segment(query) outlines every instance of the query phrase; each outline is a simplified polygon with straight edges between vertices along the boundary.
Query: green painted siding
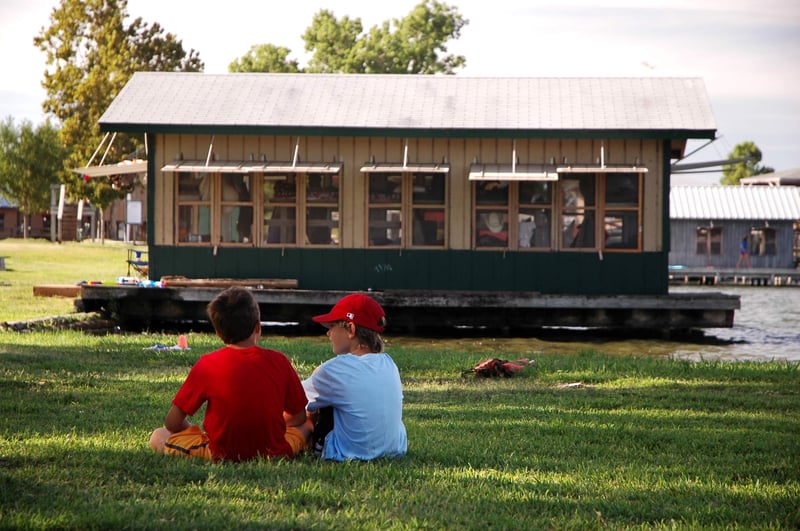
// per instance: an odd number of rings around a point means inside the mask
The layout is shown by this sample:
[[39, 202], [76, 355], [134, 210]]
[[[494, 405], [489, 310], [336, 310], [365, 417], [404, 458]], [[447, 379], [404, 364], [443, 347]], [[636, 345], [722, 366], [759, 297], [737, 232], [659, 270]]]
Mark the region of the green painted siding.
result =
[[297, 279], [300, 289], [373, 290], [395, 289], [428, 290], [530, 291], [550, 294], [667, 294], [667, 253], [605, 253], [602, 257], [597, 253], [555, 253], [480, 251], [453, 251], [334, 249], [266, 249], [219, 247], [215, 257], [213, 248], [193, 247], [150, 246], [151, 277], [156, 279], [171, 275], [181, 275], [193, 278], [264, 278]]

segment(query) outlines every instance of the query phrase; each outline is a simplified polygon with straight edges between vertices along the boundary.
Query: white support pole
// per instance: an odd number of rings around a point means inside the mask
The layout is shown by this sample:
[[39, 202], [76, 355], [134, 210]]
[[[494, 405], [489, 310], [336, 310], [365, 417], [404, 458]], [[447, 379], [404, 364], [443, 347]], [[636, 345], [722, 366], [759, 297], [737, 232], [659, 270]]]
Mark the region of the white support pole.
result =
[[206, 160], [205, 164], [206, 168], [208, 166], [212, 156], [214, 139], [215, 137], [214, 138], [213, 134], [210, 142]]
[[110, 140], [101, 160], [99, 164], [99, 167], [103, 165], [107, 155], [112, 145], [117, 133], [115, 132], [114, 132], [111, 139]]

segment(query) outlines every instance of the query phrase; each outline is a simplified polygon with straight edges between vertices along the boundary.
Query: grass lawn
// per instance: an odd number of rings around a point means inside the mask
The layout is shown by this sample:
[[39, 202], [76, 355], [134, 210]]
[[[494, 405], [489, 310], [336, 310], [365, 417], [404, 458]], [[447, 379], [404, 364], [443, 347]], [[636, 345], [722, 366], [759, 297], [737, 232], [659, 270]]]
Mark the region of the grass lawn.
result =
[[[518, 378], [494, 380], [462, 378], [460, 372], [482, 358], [480, 354], [436, 349], [404, 349], [402, 338], [387, 340], [404, 382], [409, 454], [404, 459], [366, 463], [326, 463], [305, 455], [293, 461], [261, 461], [242, 464], [212, 464], [154, 455], [146, 445], [150, 431], [161, 424], [169, 402], [196, 358], [218, 346], [218, 340], [210, 334], [189, 334], [190, 351], [147, 351], [155, 343], [174, 344], [176, 337], [147, 334], [98, 336], [69, 332], [0, 332], [0, 528], [82, 528], [466, 529], [737, 528], [787, 529], [800, 527], [800, 370], [796, 364], [692, 362], [652, 358], [612, 357], [589, 351], [570, 354], [536, 354], [537, 365]], [[331, 354], [325, 339], [266, 337], [261, 344], [287, 352], [303, 378]]]
[[76, 312], [73, 299], [65, 297], [33, 297], [33, 287], [39, 285], [75, 285], [82, 281], [95, 281], [114, 284], [117, 277], [127, 275], [127, 250], [132, 244], [108, 240], [103, 244], [96, 241], [54, 243], [44, 240], [0, 239], [0, 255], [6, 256], [6, 271], [0, 271], [0, 323], [4, 322], [65, 315]]
[[[293, 461], [259, 461], [241, 464], [211, 464], [154, 455], [146, 445], [151, 430], [161, 425], [171, 399], [197, 357], [220, 346], [213, 334], [189, 333], [190, 351], [149, 350], [154, 344], [175, 344], [177, 337], [156, 333], [96, 335], [74, 331], [0, 331], [0, 528], [45, 529], [171, 528], [232, 529], [661, 529], [797, 529], [800, 525], [800, 368], [797, 364], [693, 362], [655, 357], [611, 356], [578, 347], [533, 353], [538, 365], [509, 380], [462, 379], [460, 371], [496, 353], [437, 341], [420, 342], [387, 336], [388, 350], [400, 368], [405, 394], [404, 417], [409, 437], [409, 453], [404, 459], [363, 463], [326, 463], [305, 455]], [[82, 280], [111, 281], [127, 273], [125, 244], [60, 244], [0, 240], [9, 271], [0, 272], [0, 322], [74, 313], [71, 299], [32, 297], [33, 285], [74, 284]], [[287, 353], [303, 378], [331, 354], [323, 335], [315, 338], [265, 337], [261, 344]]]

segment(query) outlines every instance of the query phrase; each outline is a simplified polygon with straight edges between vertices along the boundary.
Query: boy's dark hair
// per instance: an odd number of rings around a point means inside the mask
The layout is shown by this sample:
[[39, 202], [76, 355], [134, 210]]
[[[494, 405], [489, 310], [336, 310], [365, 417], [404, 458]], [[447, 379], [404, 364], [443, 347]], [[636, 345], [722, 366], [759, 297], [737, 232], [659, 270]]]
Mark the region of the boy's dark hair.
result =
[[260, 321], [260, 312], [258, 304], [250, 291], [240, 287], [232, 287], [225, 290], [215, 297], [207, 306], [207, 313], [215, 329], [216, 333], [225, 344], [235, 344], [247, 339], [253, 332], [256, 326]]

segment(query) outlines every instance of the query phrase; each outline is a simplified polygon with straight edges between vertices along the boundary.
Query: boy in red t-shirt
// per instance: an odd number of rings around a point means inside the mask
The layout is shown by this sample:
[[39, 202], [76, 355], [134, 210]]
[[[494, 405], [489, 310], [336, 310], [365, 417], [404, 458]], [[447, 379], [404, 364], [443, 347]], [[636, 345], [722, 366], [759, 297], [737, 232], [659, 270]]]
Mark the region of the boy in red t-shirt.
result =
[[[257, 302], [249, 291], [242, 288], [234, 287], [225, 290], [209, 303], [207, 312], [218, 336], [225, 343], [224, 347], [203, 356], [195, 363], [175, 397], [165, 419], [165, 427], [156, 429], [151, 435], [150, 445], [156, 452], [214, 460], [241, 461], [259, 457], [293, 457], [308, 446], [311, 431], [305, 423], [307, 399], [298, 375], [286, 356], [280, 352], [259, 347], [258, 342], [261, 336], [260, 313]], [[202, 430], [185, 418], [195, 414], [205, 402], [207, 405]]]

